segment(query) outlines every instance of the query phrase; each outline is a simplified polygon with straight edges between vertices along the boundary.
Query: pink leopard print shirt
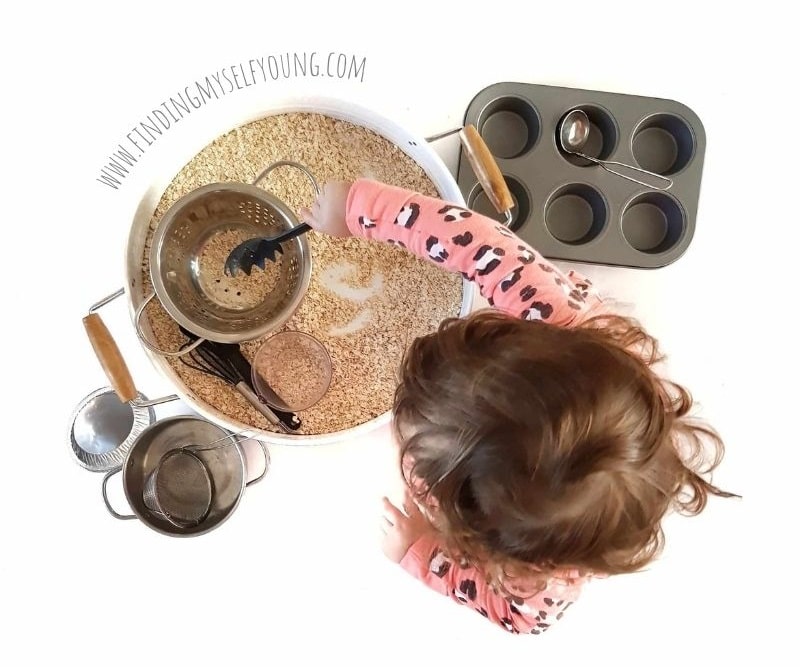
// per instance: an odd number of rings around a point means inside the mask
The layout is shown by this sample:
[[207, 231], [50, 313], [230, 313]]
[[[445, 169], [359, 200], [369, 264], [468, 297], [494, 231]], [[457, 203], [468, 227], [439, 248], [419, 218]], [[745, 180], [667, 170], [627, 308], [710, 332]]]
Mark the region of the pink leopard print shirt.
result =
[[[361, 178], [349, 190], [346, 211], [347, 225], [353, 235], [397, 245], [452, 272], [459, 272], [467, 279], [476, 283], [489, 304], [519, 318], [544, 321], [562, 326], [571, 326], [597, 309], [602, 303], [588, 280], [573, 271], [562, 272], [509, 230], [494, 220], [456, 205], [396, 187]], [[403, 568], [431, 588], [475, 610], [509, 632], [539, 634], [547, 630], [577, 598], [584, 582], [575, 572], [565, 572], [561, 578], [553, 578], [546, 589], [533, 595], [527, 594], [525, 582], [519, 582], [513, 592], [519, 592], [519, 598], [508, 598], [495, 592], [478, 570], [455, 563], [447, 557], [442, 544], [432, 537], [425, 537], [414, 543], [400, 563]]]

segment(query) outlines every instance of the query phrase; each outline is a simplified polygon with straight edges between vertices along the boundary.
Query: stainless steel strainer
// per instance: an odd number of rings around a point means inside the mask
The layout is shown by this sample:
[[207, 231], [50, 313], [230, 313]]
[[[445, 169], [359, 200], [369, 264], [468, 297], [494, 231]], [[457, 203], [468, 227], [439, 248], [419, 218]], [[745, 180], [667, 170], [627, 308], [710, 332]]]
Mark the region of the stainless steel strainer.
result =
[[151, 511], [160, 515], [176, 527], [184, 529], [199, 526], [210, 514], [214, 499], [216, 478], [218, 483], [230, 476], [230, 458], [213, 456], [208, 453], [228, 447], [239, 445], [247, 437], [240, 432], [226, 435], [204, 444], [188, 444], [166, 451], [146, 479], [142, 493], [143, 504]]
[[187, 528], [199, 525], [209, 514], [213, 496], [213, 489], [211, 476], [203, 460], [188, 448], [173, 449], [163, 455], [158, 464], [148, 477], [143, 490], [143, 502], [148, 509], [162, 516], [178, 528]]
[[[154, 292], [137, 307], [135, 322], [137, 333], [142, 343], [154, 352], [167, 356], [181, 356], [205, 340], [223, 343], [238, 343], [258, 338], [284, 324], [296, 310], [305, 294], [310, 280], [312, 262], [308, 239], [303, 236], [288, 241], [269, 285], [256, 283], [266, 279], [261, 275], [231, 277], [224, 274], [224, 262], [230, 250], [242, 240], [253, 237], [275, 235], [297, 226], [300, 222], [284, 202], [257, 185], [276, 167], [289, 166], [299, 169], [310, 179], [316, 193], [319, 188], [312, 174], [298, 162], [280, 161], [267, 166], [251, 184], [235, 182], [209, 184], [187, 194], [170, 207], [161, 219], [153, 236], [149, 259], [150, 276]], [[195, 344], [178, 351], [167, 351], [157, 348], [142, 332], [140, 321], [144, 309], [155, 296], [169, 315], [179, 324], [199, 337]], [[218, 272], [214, 259], [219, 256]]]

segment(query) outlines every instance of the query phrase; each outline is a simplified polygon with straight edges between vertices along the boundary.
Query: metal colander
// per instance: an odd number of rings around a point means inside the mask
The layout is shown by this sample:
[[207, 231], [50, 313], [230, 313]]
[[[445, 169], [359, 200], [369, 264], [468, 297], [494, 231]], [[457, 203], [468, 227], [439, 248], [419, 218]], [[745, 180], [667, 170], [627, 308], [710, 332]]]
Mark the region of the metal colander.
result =
[[[278, 166], [295, 166], [307, 175], [318, 193], [317, 183], [305, 167], [294, 162], [280, 161], [269, 166], [250, 184], [235, 182], [210, 184], [194, 190], [173, 204], [163, 217], [154, 233], [149, 259], [150, 275], [154, 291], [164, 309], [177, 323], [202, 338], [223, 343], [236, 343], [258, 338], [284, 324], [293, 314], [304, 296], [309, 284], [312, 264], [309, 244], [304, 235], [283, 243], [283, 253], [278, 262], [276, 283], [266, 292], [259, 294], [248, 281], [263, 279], [260, 271], [251, 276], [232, 278], [225, 277], [221, 268], [227, 253], [240, 241], [259, 236], [274, 236], [297, 225], [297, 217], [283, 202], [257, 184]], [[215, 243], [221, 248], [219, 273], [202, 268], [202, 259]], [[137, 318], [151, 296], [140, 307]]]

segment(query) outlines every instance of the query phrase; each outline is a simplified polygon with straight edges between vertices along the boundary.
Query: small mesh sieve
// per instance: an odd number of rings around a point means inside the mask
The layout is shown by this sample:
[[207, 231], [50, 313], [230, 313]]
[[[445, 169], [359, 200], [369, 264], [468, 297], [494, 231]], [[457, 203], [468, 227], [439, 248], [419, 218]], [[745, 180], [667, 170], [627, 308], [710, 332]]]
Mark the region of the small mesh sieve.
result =
[[172, 449], [164, 454], [157, 465], [148, 477], [143, 492], [144, 505], [153, 512], [161, 515], [174, 525], [181, 528], [197, 526], [208, 516], [213, 498], [213, 488], [211, 476], [204, 462], [195, 454], [187, 448]]
[[209, 515], [214, 501], [214, 483], [215, 475], [219, 479], [229, 476], [226, 458], [213, 457], [206, 459], [196, 453], [210, 452], [241, 443], [246, 437], [241, 432], [228, 434], [205, 444], [188, 444], [164, 453], [156, 466], [146, 479], [142, 493], [144, 505], [151, 511], [160, 515], [178, 528], [189, 528], [200, 525]]

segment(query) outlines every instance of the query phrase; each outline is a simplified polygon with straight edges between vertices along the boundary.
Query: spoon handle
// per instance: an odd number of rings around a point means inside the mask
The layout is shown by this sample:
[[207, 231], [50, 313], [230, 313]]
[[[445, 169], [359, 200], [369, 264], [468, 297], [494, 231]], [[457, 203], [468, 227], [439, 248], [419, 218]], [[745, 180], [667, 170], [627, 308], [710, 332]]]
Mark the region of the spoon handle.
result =
[[512, 221], [511, 209], [516, 205], [505, 179], [490, 150], [473, 125], [467, 125], [459, 132], [465, 154], [486, 196], [498, 212], [505, 214], [508, 222]]
[[[635, 166], [614, 161], [603, 160], [589, 156], [583, 153], [575, 153], [581, 157], [599, 165], [608, 172], [649, 188], [665, 191], [669, 189], [673, 184], [672, 179]], [[664, 187], [634, 178], [614, 169], [608, 167], [607, 165], [616, 165], [635, 172], [645, 174], [666, 183]]]
[[91, 313], [83, 318], [83, 322], [87, 335], [97, 357], [111, 385], [122, 403], [126, 403], [135, 399], [138, 393], [130, 372], [124, 359], [112, 335], [98, 313]]

